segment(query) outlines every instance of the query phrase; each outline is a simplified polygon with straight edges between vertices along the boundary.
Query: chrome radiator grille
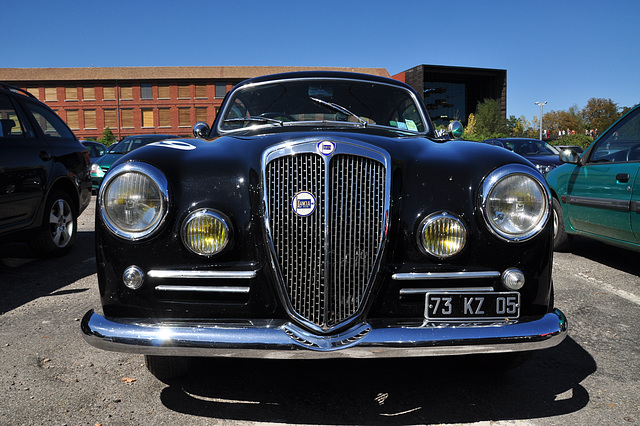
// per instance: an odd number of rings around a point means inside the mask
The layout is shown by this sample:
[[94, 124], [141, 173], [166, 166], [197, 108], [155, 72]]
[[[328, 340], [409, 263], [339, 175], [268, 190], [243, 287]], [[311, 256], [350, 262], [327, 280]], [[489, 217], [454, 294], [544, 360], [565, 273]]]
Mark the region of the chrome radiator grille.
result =
[[[357, 312], [363, 301], [381, 247], [386, 220], [386, 169], [383, 163], [363, 155], [339, 154], [328, 157], [311, 152], [276, 157], [266, 165], [265, 182], [268, 223], [275, 256], [282, 275], [283, 287], [293, 310], [305, 320], [323, 329], [328, 329], [342, 322]], [[296, 195], [304, 191], [314, 195], [316, 203], [314, 213], [300, 217], [291, 206]]]

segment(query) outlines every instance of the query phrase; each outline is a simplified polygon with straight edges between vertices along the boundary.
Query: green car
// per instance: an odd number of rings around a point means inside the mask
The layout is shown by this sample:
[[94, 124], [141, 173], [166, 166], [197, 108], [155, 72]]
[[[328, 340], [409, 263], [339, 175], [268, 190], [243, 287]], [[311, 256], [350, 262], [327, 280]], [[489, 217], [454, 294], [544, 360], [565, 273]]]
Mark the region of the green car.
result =
[[565, 151], [559, 156], [565, 164], [547, 173], [546, 178], [552, 192], [554, 213], [554, 249], [558, 251], [568, 250], [573, 235], [579, 235], [640, 252], [640, 105], [637, 105], [610, 127], [580, 156], [576, 152]]
[[104, 177], [112, 164], [124, 155], [144, 145], [167, 139], [178, 138], [174, 135], [156, 134], [151, 134], [147, 135], [137, 135], [129, 136], [117, 143], [110, 146], [108, 151], [91, 165], [91, 170], [92, 192], [97, 193]]

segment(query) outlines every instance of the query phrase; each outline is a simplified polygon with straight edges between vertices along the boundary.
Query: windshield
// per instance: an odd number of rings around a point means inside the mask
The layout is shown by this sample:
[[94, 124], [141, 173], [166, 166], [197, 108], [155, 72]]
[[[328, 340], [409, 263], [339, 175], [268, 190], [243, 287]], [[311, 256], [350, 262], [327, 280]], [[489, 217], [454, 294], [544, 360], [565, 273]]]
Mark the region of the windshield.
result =
[[144, 145], [160, 140], [164, 139], [166, 137], [158, 137], [130, 138], [126, 138], [119, 142], [114, 146], [110, 147], [108, 153], [113, 154], [124, 154], [134, 150]]
[[361, 80], [339, 79], [295, 79], [262, 83], [243, 87], [232, 93], [218, 125], [221, 132], [233, 131], [255, 126], [328, 125], [367, 127], [372, 126], [383, 126], [406, 131], [421, 133], [428, 131], [422, 111], [411, 91], [392, 85]]
[[504, 141], [505, 147], [521, 155], [556, 155], [560, 153], [557, 149], [541, 140], [508, 140]]

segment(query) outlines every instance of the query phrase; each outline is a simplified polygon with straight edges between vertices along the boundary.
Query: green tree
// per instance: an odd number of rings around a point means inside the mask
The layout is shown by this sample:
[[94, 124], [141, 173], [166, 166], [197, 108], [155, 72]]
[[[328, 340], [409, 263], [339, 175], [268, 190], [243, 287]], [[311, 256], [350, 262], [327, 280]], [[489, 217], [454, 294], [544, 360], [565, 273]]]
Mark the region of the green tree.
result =
[[114, 143], [116, 139], [114, 135], [109, 127], [106, 127], [103, 132], [102, 134], [103, 136], [97, 140], [99, 142], [108, 147], [109, 146]]
[[591, 98], [582, 110], [582, 116], [584, 120], [584, 125], [586, 129], [590, 129], [597, 130], [599, 134], [603, 132], [620, 117], [620, 113], [617, 104], [610, 99], [598, 98]]
[[500, 108], [500, 105], [498, 101], [494, 99], [485, 99], [477, 105], [475, 116], [476, 122], [476, 133], [486, 138], [495, 137], [507, 136], [507, 129], [506, 122]]

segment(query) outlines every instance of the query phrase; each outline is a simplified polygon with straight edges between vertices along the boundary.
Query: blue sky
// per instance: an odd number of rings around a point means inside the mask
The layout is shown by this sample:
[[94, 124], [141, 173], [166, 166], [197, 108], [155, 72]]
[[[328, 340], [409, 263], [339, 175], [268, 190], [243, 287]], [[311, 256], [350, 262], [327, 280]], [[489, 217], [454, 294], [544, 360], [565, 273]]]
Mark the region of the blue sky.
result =
[[540, 111], [535, 101], [547, 101], [544, 111], [565, 110], [575, 104], [581, 109], [591, 97], [611, 99], [621, 107], [640, 103], [640, 2], [634, 0], [584, 1], [547, 0], [525, 1], [324, 1], [167, 1], [112, 0], [108, 1], [24, 0], [3, 4], [0, 32], [5, 45], [0, 67], [220, 66], [231, 65], [385, 67], [392, 75], [420, 64], [507, 69], [507, 114], [530, 119]]

